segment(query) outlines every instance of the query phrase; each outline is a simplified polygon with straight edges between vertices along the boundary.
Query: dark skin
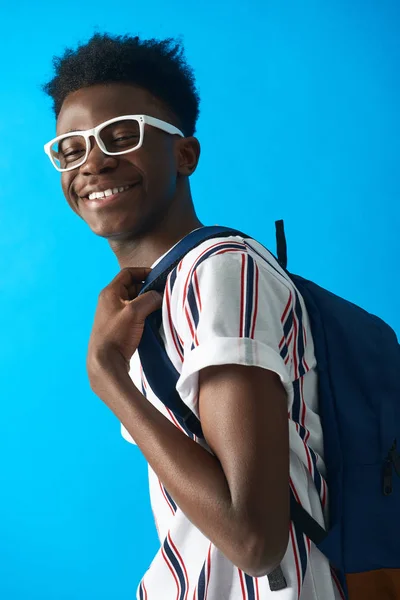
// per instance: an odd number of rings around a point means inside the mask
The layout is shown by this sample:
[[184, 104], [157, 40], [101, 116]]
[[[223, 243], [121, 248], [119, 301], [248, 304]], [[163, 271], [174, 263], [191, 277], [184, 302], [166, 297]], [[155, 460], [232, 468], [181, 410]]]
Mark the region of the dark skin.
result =
[[[63, 191], [71, 207], [97, 235], [107, 238], [122, 270], [100, 295], [88, 352], [87, 367], [92, 390], [105, 402], [132, 435], [148, 462], [182, 510], [196, 527], [237, 566], [253, 577], [266, 575], [279, 565], [287, 549], [289, 533], [289, 442], [286, 393], [277, 374], [261, 368], [238, 365], [223, 365], [204, 368], [199, 375], [199, 411], [205, 437], [213, 455], [181, 432], [144, 398], [129, 376], [127, 365], [140, 340], [144, 318], [161, 305], [161, 299], [151, 294], [137, 297], [138, 285], [143, 278], [141, 267], [147, 267], [191, 230], [201, 226], [193, 208], [189, 180], [198, 163], [200, 147], [196, 138], [172, 136], [146, 125], [143, 148], [116, 158], [104, 155], [94, 142], [87, 162], [79, 168], [62, 175]], [[145, 114], [160, 118], [180, 128], [178, 120], [157, 100], [144, 90], [123, 84], [112, 84], [79, 90], [66, 98], [57, 123], [57, 134], [78, 129], [89, 129], [110, 118], [127, 114]], [[89, 210], [78, 196], [87, 185], [129, 183], [139, 179], [143, 184], [123, 201], [94, 212]], [[124, 282], [133, 280], [131, 289]]]
[[[143, 147], [136, 151], [118, 156], [109, 156], [103, 153], [94, 141], [87, 162], [79, 168], [62, 174], [62, 188], [69, 205], [89, 226], [95, 234], [106, 238], [121, 267], [132, 266], [149, 266], [190, 231], [202, 226], [194, 210], [188, 177], [197, 169], [200, 153], [200, 144], [195, 137], [180, 138], [146, 125]], [[91, 128], [113, 117], [129, 114], [145, 114], [164, 120], [181, 129], [180, 123], [160, 102], [144, 89], [128, 85], [115, 83], [111, 85], [99, 85], [81, 89], [69, 95], [64, 102], [57, 121], [57, 136], [72, 130], [83, 130]], [[140, 186], [127, 194], [123, 209], [120, 203], [102, 208], [96, 211], [89, 210], [79, 196], [88, 186], [113, 187], [140, 181]]]

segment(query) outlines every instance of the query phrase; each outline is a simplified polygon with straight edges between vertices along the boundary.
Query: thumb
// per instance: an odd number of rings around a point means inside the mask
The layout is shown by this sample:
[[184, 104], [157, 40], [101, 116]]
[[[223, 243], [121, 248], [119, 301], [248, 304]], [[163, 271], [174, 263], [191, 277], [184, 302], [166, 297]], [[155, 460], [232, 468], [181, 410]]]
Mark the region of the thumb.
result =
[[148, 315], [162, 307], [163, 295], [158, 292], [154, 290], [151, 290], [139, 296], [130, 303], [139, 321], [144, 321]]

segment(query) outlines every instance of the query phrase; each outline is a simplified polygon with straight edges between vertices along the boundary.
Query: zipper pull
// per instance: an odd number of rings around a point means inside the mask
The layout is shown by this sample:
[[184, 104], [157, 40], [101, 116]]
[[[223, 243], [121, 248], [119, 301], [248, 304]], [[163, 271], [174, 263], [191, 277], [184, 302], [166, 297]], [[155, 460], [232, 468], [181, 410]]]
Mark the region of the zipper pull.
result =
[[383, 474], [383, 492], [386, 497], [392, 493], [392, 462], [389, 458], [385, 462]]

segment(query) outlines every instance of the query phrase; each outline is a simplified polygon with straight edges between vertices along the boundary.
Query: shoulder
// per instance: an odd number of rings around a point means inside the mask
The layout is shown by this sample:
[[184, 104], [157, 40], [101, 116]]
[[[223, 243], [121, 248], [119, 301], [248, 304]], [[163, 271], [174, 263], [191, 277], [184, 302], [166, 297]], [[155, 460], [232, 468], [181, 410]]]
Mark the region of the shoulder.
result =
[[171, 273], [168, 279], [170, 292], [187, 295], [192, 283], [206, 285], [206, 281], [213, 282], [217, 280], [222, 281], [228, 286], [231, 276], [245, 277], [248, 281], [261, 275], [262, 283], [285, 297], [296, 289], [293, 282], [270, 251], [258, 241], [252, 238], [245, 238], [238, 236], [230, 236], [228, 237], [219, 237], [207, 240], [189, 252], [184, 257]]

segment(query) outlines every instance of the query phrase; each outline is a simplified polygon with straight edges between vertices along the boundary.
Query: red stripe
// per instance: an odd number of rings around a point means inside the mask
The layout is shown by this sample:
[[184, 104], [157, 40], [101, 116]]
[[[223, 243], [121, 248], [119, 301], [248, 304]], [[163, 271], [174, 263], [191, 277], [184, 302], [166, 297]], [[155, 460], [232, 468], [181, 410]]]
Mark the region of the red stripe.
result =
[[242, 598], [243, 600], [247, 600], [247, 595], [245, 587], [244, 577], [242, 572], [239, 568], [238, 571], [240, 579], [240, 580], [242, 592]]
[[306, 433], [304, 440], [307, 443], [310, 436], [310, 431], [306, 428], [305, 424], [306, 418], [306, 412], [307, 408], [306, 403], [304, 400], [304, 377], [302, 377], [301, 380], [300, 384], [301, 388], [301, 395], [302, 401], [304, 405], [304, 415], [302, 425], [304, 426]]
[[335, 583], [340, 595], [342, 599], [342, 600], [346, 600], [342, 587], [336, 574], [334, 570], [331, 565], [331, 568], [330, 566], [332, 577]]
[[143, 369], [141, 363], [140, 364], [140, 368], [141, 378], [143, 385], [144, 389], [147, 390], [147, 384], [145, 378]]
[[323, 478], [321, 474], [322, 486], [322, 496], [321, 500], [323, 508], [325, 508], [327, 495], [327, 485], [324, 478]]
[[254, 335], [255, 329], [258, 310], [258, 296], [259, 274], [259, 270], [256, 262], [255, 264], [256, 269], [255, 276], [255, 290], [254, 294], [255, 298], [254, 299], [255, 303], [253, 319], [253, 323], [250, 337], [254, 340]]
[[170, 330], [171, 336], [173, 340], [175, 347], [181, 361], [183, 362], [183, 355], [181, 349], [178, 344], [176, 338], [176, 334], [174, 326], [172, 321], [171, 310], [170, 289], [169, 280], [166, 286], [166, 291], [165, 293], [167, 309], [168, 318], [168, 322]]
[[[306, 330], [303, 324], [303, 338], [304, 348], [308, 347], [307, 346], [307, 341]], [[310, 369], [308, 365], [304, 354], [303, 360], [304, 366], [306, 371], [308, 372]]]
[[304, 400], [303, 387], [304, 381], [304, 377], [300, 377], [300, 399], [301, 405], [300, 422], [306, 432], [303, 441], [306, 453], [307, 458], [308, 468], [313, 479], [314, 477], [314, 466], [312, 461], [311, 456], [310, 450], [307, 444], [307, 441], [310, 435], [310, 433], [307, 429], [305, 425], [306, 404]]
[[286, 319], [287, 314], [292, 303], [292, 293], [290, 292], [288, 301], [283, 314], [281, 317], [281, 321], [283, 324]]
[[165, 553], [163, 546], [161, 546], [161, 549], [162, 555], [164, 559], [174, 578], [177, 588], [177, 593], [176, 600], [179, 600], [180, 592], [180, 584], [172, 567], [166, 554]]
[[175, 515], [175, 512], [170, 502], [169, 501], [164, 489], [164, 487], [159, 479], [159, 484], [163, 495], [173, 515]]
[[298, 334], [298, 329], [297, 318], [295, 314], [295, 311], [293, 311], [293, 318], [294, 336], [293, 351], [294, 373], [296, 381], [299, 377], [298, 370], [298, 358], [297, 354]]
[[196, 270], [194, 273], [194, 280], [195, 288], [197, 295], [199, 308], [199, 312], [201, 312], [202, 308], [202, 306], [200, 292], [198, 279], [197, 272]]
[[255, 600], [260, 600], [259, 594], [259, 590], [258, 579], [256, 578], [254, 579], [255, 583], [255, 590], [256, 594], [255, 596]]
[[240, 320], [239, 337], [243, 337], [243, 331], [244, 311], [244, 292], [245, 294], [244, 285], [245, 269], [246, 257], [243, 253], [242, 255], [241, 282], [241, 292], [240, 313]]
[[[299, 496], [296, 489], [295, 488], [293, 481], [290, 476], [289, 481], [290, 479], [290, 485], [297, 502], [301, 505], [300, 497]], [[304, 534], [304, 538], [305, 538], [308, 550], [308, 558], [310, 553], [311, 547], [311, 542], [309, 538]]]
[[171, 419], [178, 429], [179, 429], [186, 434], [185, 430], [184, 430], [176, 419], [172, 411], [167, 407], [166, 406], [167, 411], [171, 418]]
[[187, 306], [185, 306], [185, 313], [189, 327], [191, 333], [192, 341], [194, 337], [194, 330], [193, 326], [191, 322], [191, 316], [188, 310]]
[[186, 593], [184, 599], [185, 600], [187, 600], [188, 593], [189, 589], [189, 585], [187, 572], [184, 561], [183, 560], [181, 555], [174, 544], [170, 535], [169, 531], [167, 536], [174, 552], [177, 557], [184, 572], [186, 585]]
[[292, 489], [292, 490], [297, 502], [301, 504], [300, 499], [300, 498], [294, 485], [293, 481], [291, 477], [289, 477], [290, 485]]
[[147, 600], [148, 597], [146, 588], [144, 583], [144, 579], [142, 582], [142, 583], [144, 594], [144, 600]]
[[209, 584], [211, 571], [211, 552], [212, 546], [210, 543], [207, 560], [207, 576], [206, 587], [205, 596], [204, 600], [207, 600]]
[[292, 547], [295, 560], [296, 572], [297, 577], [298, 593], [297, 598], [298, 596], [298, 600], [300, 599], [301, 587], [301, 575], [300, 568], [299, 559], [297, 551], [297, 545], [295, 541], [293, 530], [293, 525], [291, 522], [290, 527], [290, 535], [292, 543]]

